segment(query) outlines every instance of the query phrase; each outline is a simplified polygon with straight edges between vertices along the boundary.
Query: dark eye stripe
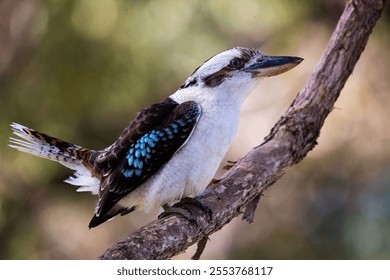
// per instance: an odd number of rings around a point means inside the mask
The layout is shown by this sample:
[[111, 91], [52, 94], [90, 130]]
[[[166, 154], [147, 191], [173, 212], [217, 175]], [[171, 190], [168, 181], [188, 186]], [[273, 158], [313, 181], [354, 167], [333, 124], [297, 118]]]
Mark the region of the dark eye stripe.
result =
[[219, 71], [212, 74], [203, 78], [203, 81], [206, 86], [213, 88], [220, 85], [225, 79], [231, 76], [231, 72], [232, 72], [231, 68], [227, 67], [225, 67], [220, 70]]

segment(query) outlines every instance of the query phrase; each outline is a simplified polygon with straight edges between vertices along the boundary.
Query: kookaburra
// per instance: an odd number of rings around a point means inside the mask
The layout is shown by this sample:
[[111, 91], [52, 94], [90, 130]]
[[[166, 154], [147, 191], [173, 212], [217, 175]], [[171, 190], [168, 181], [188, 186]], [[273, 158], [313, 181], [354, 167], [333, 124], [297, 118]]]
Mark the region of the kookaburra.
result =
[[119, 214], [123, 215], [136, 210], [148, 211], [154, 208], [171, 204], [185, 197], [193, 197], [201, 193], [213, 178], [235, 134], [239, 122], [240, 108], [244, 101], [261, 77], [274, 76], [289, 70], [301, 62], [303, 58], [287, 56], [268, 56], [256, 49], [237, 47], [224, 51], [212, 57], [195, 70], [177, 91], [159, 103], [153, 104], [139, 111], [135, 117], [112, 145], [102, 150], [92, 150], [52, 137], [16, 123], [11, 124], [14, 134], [20, 138], [10, 138], [10, 146], [24, 152], [56, 161], [76, 172], [64, 182], [78, 186], [78, 191], [87, 191], [99, 196], [98, 202], [89, 227], [95, 227]]

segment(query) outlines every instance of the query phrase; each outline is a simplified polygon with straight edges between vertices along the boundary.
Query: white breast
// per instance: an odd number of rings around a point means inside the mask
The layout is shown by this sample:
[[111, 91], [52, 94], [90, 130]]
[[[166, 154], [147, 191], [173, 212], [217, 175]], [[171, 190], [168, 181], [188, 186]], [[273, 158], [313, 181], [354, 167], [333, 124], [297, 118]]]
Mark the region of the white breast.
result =
[[172, 203], [184, 197], [192, 197], [202, 192], [207, 186], [213, 178], [217, 170], [227, 151], [236, 131], [239, 119], [239, 106], [225, 106], [215, 99], [205, 99], [202, 97], [197, 98], [192, 95], [186, 95], [181, 93], [170, 96], [179, 103], [191, 100], [198, 102], [202, 108], [202, 114], [190, 138], [184, 146], [177, 152], [174, 155], [168, 163], [158, 172], [142, 185], [119, 202], [119, 204], [129, 206], [135, 205], [138, 210], [142, 209], [148, 212], [150, 210], [166, 203]]

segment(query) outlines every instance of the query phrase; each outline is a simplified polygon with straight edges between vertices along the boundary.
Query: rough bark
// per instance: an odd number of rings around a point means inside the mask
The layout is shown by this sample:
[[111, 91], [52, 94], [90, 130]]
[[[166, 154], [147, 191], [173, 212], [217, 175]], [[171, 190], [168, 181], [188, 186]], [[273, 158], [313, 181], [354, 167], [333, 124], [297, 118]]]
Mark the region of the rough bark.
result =
[[207, 214], [192, 205], [186, 206], [196, 218], [196, 223], [191, 223], [187, 220], [179, 216], [169, 216], [160, 220], [153, 221], [112, 246], [102, 255], [100, 259], [168, 259], [182, 252], [193, 244], [205, 238], [220, 229], [243, 211], [249, 205], [245, 214], [246, 218], [252, 218], [256, 202], [264, 191], [281, 177], [288, 168], [301, 161], [315, 145], [327, 115], [331, 112], [335, 102], [365, 47], [373, 28], [380, 17], [385, 4], [385, 0], [356, 0], [347, 2], [344, 11], [317, 67], [303, 88], [299, 93], [287, 111], [275, 125], [263, 143], [256, 147], [240, 160], [218, 181], [205, 190], [198, 199], [213, 212], [211, 220]]

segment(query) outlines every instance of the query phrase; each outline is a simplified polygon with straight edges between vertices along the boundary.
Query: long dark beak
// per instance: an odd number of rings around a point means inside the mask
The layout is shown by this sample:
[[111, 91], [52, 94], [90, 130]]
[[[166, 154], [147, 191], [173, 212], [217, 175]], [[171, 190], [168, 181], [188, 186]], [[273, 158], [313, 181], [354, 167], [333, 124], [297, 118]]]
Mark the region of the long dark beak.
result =
[[303, 58], [298, 57], [286, 56], [270, 56], [264, 55], [254, 63], [242, 69], [247, 72], [253, 73], [253, 77], [265, 77], [274, 76], [285, 72], [293, 68], [303, 61]]

